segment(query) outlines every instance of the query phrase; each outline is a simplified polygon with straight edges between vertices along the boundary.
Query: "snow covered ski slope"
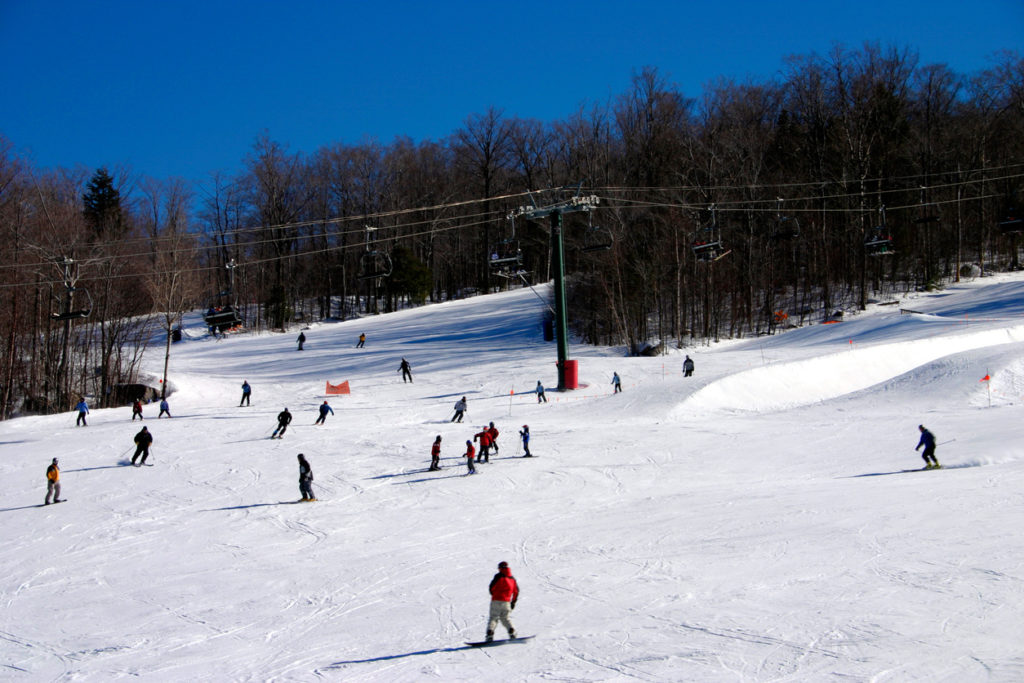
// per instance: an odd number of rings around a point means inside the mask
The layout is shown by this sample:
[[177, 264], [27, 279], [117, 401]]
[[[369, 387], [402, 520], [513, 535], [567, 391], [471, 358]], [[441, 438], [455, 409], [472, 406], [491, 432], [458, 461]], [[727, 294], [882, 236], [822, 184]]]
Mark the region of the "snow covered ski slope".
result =
[[[75, 427], [75, 412], [0, 423], [0, 598], [0, 680], [329, 681], [1013, 681], [1024, 679], [1024, 277], [1000, 275], [901, 301], [911, 315], [886, 307], [770, 337], [692, 348], [658, 358], [625, 358], [621, 350], [571, 346], [586, 388], [536, 402], [536, 382], [555, 387], [555, 347], [541, 339], [542, 304], [529, 289], [308, 329], [304, 351], [296, 351], [295, 332], [208, 339], [197, 317], [171, 353], [172, 419], [144, 420], [155, 439], [145, 468], [125, 467], [136, 431], [129, 407], [91, 412], [88, 427]], [[512, 620], [521, 633], [540, 633], [527, 647], [474, 649], [461, 644], [484, 638], [490, 578], [498, 561], [507, 560], [522, 589]], [[498, 452], [466, 477], [465, 442], [492, 420], [500, 431]], [[941, 470], [915, 475], [919, 423], [936, 433]], [[57, 455], [66, 504], [43, 507], [46, 466]], [[297, 506], [299, 452], [311, 464], [316, 503]], [[537, 458], [522, 458], [516, 435], [526, 423]], [[295, 417], [282, 439], [268, 440], [285, 406]], [[441, 471], [426, 471], [437, 435], [442, 437]], [[352, 394], [324, 397], [325, 384], [345, 381]], [[453, 404], [466, 396], [466, 421], [452, 424]], [[243, 379], [252, 385], [251, 407], [238, 407]], [[681, 376], [684, 352], [697, 363], [693, 378]], [[336, 414], [314, 426], [325, 397]], [[402, 357], [411, 363], [412, 384], [397, 371]], [[163, 363], [156, 350], [146, 361], [155, 376]], [[612, 396], [612, 372], [621, 375], [624, 392]]]

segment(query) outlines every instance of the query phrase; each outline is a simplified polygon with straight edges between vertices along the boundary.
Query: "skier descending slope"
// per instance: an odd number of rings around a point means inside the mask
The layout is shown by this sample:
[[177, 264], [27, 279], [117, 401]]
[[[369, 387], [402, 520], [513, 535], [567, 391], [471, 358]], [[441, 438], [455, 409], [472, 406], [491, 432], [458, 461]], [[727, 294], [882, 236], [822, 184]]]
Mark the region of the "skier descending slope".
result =
[[935, 469], [940, 467], [935, 454], [936, 443], [934, 435], [922, 425], [918, 425], [921, 436], [918, 444], [915, 448], [915, 452], [923, 446], [925, 447], [922, 456], [925, 463], [925, 469]]
[[288, 426], [292, 420], [292, 415], [288, 410], [286, 406], [283, 411], [277, 416], [278, 424], [270, 438], [281, 438], [287, 429]]

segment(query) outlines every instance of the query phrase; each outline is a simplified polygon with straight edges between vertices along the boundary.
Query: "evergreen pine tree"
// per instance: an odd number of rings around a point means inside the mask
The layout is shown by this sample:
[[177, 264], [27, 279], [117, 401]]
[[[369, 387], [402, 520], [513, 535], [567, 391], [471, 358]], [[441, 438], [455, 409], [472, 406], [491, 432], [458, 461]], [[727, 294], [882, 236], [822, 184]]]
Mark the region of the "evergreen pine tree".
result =
[[96, 236], [103, 234], [114, 235], [121, 235], [123, 224], [123, 219], [120, 194], [106, 168], [99, 168], [87, 184], [87, 190], [83, 195], [84, 210], [83, 214], [87, 223], [93, 230]]

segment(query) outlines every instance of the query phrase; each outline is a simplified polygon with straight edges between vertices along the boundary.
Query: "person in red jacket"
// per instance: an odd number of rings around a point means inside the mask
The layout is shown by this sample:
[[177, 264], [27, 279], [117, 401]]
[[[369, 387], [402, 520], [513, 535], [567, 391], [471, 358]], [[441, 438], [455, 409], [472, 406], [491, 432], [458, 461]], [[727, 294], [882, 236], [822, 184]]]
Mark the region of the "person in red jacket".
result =
[[428, 471], [436, 471], [440, 469], [439, 462], [441, 450], [441, 446], [442, 436], [437, 435], [431, 449], [431, 464]]
[[474, 440], [479, 440], [480, 444], [480, 452], [475, 462], [489, 462], [489, 457], [490, 447], [492, 443], [492, 438], [489, 430], [485, 427], [482, 431], [474, 435]]
[[491, 444], [496, 455], [499, 451], [497, 441], [498, 435], [499, 437], [499, 433], [492, 420], [489, 424], [488, 432], [491, 437]]
[[495, 628], [499, 621], [504, 625], [508, 632], [510, 640], [516, 638], [515, 630], [509, 618], [509, 614], [515, 607], [519, 594], [519, 588], [516, 580], [512, 575], [507, 563], [503, 561], [498, 564], [498, 572], [491, 581], [489, 587], [491, 599], [485, 642], [492, 642]]
[[467, 475], [476, 473], [474, 463], [475, 449], [470, 440], [467, 440], [466, 443], [467, 449], [465, 455], [467, 459], [468, 472]]

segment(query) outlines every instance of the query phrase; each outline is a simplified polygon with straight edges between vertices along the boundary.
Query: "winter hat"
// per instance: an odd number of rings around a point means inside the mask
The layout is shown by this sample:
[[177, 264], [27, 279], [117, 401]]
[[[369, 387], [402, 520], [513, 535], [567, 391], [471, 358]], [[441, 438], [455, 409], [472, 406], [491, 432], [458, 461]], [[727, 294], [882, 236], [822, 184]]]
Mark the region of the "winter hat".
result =
[[58, 465], [58, 460], [56, 457], [52, 459], [52, 464], [56, 465], [57, 463]]
[[472, 442], [469, 440], [467, 440], [466, 443], [467, 445], [471, 445]]

